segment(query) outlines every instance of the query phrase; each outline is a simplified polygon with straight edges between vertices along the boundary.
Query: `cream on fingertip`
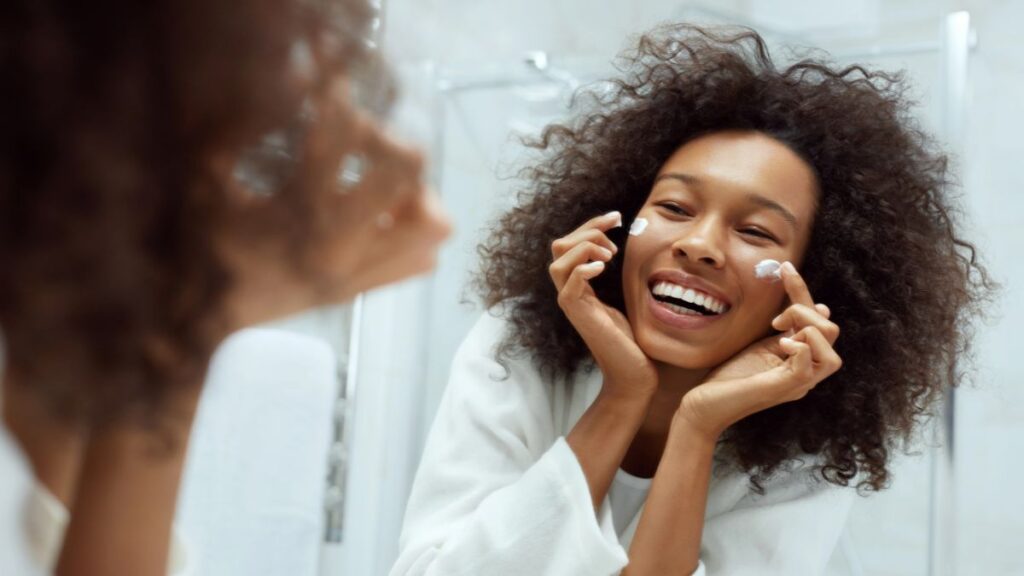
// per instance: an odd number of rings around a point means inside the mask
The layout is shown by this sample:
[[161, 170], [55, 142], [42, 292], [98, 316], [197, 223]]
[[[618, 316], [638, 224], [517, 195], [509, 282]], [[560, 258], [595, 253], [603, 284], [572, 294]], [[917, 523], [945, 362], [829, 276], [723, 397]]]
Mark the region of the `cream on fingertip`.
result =
[[618, 211], [613, 211], [606, 214], [605, 213], [605, 217], [610, 217], [614, 215], [616, 217], [614, 225], [613, 224], [612, 228], [622, 227], [622, 214]]
[[632, 223], [628, 233], [632, 236], [638, 236], [644, 233], [648, 225], [647, 219], [643, 218], [636, 218]]

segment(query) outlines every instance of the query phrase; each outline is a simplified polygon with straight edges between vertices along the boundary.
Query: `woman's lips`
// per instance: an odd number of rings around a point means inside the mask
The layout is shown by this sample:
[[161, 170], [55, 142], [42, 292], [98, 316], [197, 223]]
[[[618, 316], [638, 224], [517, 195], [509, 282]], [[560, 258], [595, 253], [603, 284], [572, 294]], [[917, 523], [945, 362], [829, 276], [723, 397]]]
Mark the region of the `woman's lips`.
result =
[[653, 297], [650, 291], [646, 291], [646, 297], [649, 308], [652, 314], [658, 321], [674, 328], [688, 330], [704, 328], [710, 325], [721, 318], [726, 313], [708, 316], [697, 314], [693, 315], [681, 314], [674, 312]]

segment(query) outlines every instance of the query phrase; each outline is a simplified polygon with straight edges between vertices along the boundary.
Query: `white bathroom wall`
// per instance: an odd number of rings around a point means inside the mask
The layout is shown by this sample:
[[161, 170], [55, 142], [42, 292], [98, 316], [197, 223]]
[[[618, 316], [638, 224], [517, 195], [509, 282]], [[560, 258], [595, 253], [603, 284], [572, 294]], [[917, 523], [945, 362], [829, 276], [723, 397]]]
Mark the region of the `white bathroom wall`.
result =
[[1024, 469], [1024, 372], [1020, 360], [1024, 348], [1017, 329], [1024, 324], [1024, 270], [1018, 262], [1024, 246], [1024, 230], [1019, 221], [1024, 212], [1024, 176], [1020, 168], [1024, 150], [1024, 116], [1020, 112], [1024, 94], [1024, 46], [1021, 42], [1020, 22], [1024, 21], [1024, 1], [958, 1], [958, 8], [971, 11], [979, 42], [971, 61], [971, 88], [968, 111], [968, 129], [964, 143], [963, 179], [967, 205], [974, 215], [979, 248], [999, 281], [1004, 284], [1003, 298], [994, 310], [998, 320], [980, 332], [977, 347], [978, 376], [974, 385], [959, 392], [956, 412], [957, 430], [955, 445], [958, 531], [958, 574], [1024, 575], [1024, 559], [1019, 548], [1024, 531], [1024, 496], [1019, 488]]

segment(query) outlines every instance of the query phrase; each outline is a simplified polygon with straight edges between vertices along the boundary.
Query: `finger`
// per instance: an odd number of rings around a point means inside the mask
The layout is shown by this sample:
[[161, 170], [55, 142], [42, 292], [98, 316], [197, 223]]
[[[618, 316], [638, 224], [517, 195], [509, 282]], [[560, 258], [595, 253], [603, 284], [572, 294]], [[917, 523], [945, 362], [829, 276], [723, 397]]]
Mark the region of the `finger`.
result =
[[818, 370], [816, 382], [821, 380], [838, 370], [842, 363], [840, 358], [826, 338], [820, 331], [813, 327], [809, 327], [802, 330], [795, 335], [793, 339], [807, 343], [810, 347], [812, 361]]
[[610, 250], [588, 241], [585, 241], [575, 246], [553, 262], [549, 268], [550, 275], [555, 284], [557, 290], [561, 291], [569, 276], [576, 267], [589, 261], [608, 262], [613, 256]]
[[812, 364], [817, 364], [823, 361], [825, 352], [822, 346], [826, 349], [830, 349], [831, 347], [820, 332], [814, 327], [808, 327], [799, 331], [791, 337], [792, 340], [806, 344], [810, 347]]
[[362, 196], [361, 201], [370, 201], [378, 205], [393, 204], [410, 192], [426, 188], [422, 184], [426, 164], [426, 160], [420, 151], [397, 141], [379, 129], [374, 128], [367, 131], [362, 150], [365, 170], [361, 180], [348, 192], [349, 196]]
[[613, 254], [618, 252], [618, 248], [607, 236], [604, 231], [596, 228], [587, 228], [585, 229], [578, 229], [566, 236], [555, 240], [552, 244], [552, 255], [554, 259], [558, 258], [574, 246], [584, 241], [589, 241], [599, 245], [611, 251]]
[[782, 351], [788, 354], [787, 363], [792, 373], [799, 379], [809, 378], [813, 374], [812, 365], [812, 358], [810, 346], [806, 343], [792, 338], [784, 337], [779, 339], [779, 344]]
[[591, 218], [577, 229], [592, 228], [599, 229], [603, 231], [607, 231], [622, 225], [622, 217], [621, 212], [616, 210]]
[[822, 314], [825, 318], [830, 318], [831, 312], [828, 306], [822, 303], [816, 303], [815, 307], [821, 315]]
[[561, 307], [565, 310], [570, 309], [578, 303], [589, 287], [589, 281], [603, 272], [605, 268], [605, 264], [601, 260], [577, 265], [572, 271], [564, 286], [559, 292], [558, 300]]
[[[323, 198], [324, 202], [319, 210], [323, 216], [322, 220], [327, 226], [351, 228], [374, 222], [384, 213], [395, 220], [395, 213], [427, 191], [422, 182], [425, 166], [425, 161], [422, 153], [393, 139], [370, 122], [359, 120], [361, 127], [353, 130], [360, 133], [352, 136], [359, 140], [334, 163], [328, 174], [329, 185], [322, 188], [328, 192]], [[341, 172], [347, 170], [347, 162], [352, 162], [357, 174], [355, 182], [346, 184], [341, 181]]]
[[440, 244], [451, 235], [453, 228], [452, 223], [442, 204], [438, 195], [431, 189], [425, 188], [423, 193], [416, 194], [408, 199], [394, 214], [395, 218], [394, 228], [404, 231], [408, 238], [407, 243], [411, 244], [416, 241], [421, 244]]
[[772, 327], [781, 332], [796, 332], [808, 326], [814, 326], [826, 337], [831, 344], [835, 342], [839, 335], [839, 326], [821, 315], [817, 308], [812, 308], [799, 304], [793, 304], [772, 320]]
[[[439, 247], [451, 233], [451, 223], [444, 211], [436, 194], [429, 190], [416, 196], [395, 214], [396, 219], [395, 226], [385, 231], [373, 225], [370, 234], [364, 242], [355, 244], [335, 242], [333, 246], [356, 254], [357, 260], [350, 269], [331, 266], [332, 271], [338, 279], [338, 285], [351, 294], [359, 292], [408, 277], [428, 272], [435, 267]], [[320, 260], [334, 264], [340, 262], [342, 258], [334, 259], [335, 253], [330, 257]]]
[[[565, 243], [565, 249], [571, 248], [572, 245], [583, 239], [575, 235], [590, 230], [597, 230], [603, 233], [622, 225], [622, 214], [618, 211], [612, 211], [590, 219], [562, 238], [569, 238], [570, 240]], [[559, 239], [554, 242], [559, 242], [563, 239]]]
[[786, 292], [792, 304], [802, 304], [812, 308], [815, 303], [803, 278], [796, 270], [792, 263], [787, 261], [783, 263], [781, 270], [782, 278]]

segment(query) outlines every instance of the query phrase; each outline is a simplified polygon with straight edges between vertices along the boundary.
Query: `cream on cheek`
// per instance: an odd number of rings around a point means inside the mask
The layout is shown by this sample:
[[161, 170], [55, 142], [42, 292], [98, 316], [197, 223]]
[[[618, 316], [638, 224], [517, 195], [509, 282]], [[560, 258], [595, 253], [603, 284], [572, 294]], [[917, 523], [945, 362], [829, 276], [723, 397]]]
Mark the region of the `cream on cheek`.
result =
[[639, 217], [635, 218], [630, 227], [629, 232], [630, 236], [639, 236], [643, 234], [646, 230], [648, 226], [649, 222], [646, 218]]
[[773, 283], [781, 280], [781, 263], [773, 259], [763, 259], [754, 266], [754, 273], [755, 277], [766, 282]]

